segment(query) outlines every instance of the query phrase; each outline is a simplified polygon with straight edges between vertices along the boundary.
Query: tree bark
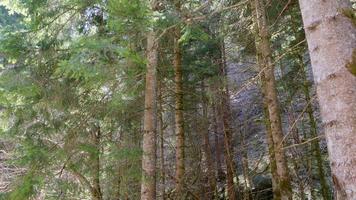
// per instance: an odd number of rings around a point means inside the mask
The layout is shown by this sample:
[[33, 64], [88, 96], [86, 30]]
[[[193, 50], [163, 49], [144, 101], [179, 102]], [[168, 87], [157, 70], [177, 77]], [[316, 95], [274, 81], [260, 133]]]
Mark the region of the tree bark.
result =
[[[174, 61], [173, 61], [175, 76], [175, 120], [176, 144], [176, 190], [177, 198], [180, 199], [183, 197], [184, 179], [185, 169], [185, 138], [184, 124], [183, 113], [183, 100], [182, 65], [182, 57], [181, 46], [179, 41], [181, 37], [181, 30], [180, 26], [177, 26], [174, 32]], [[175, 5], [178, 12], [180, 12], [181, 6], [178, 0]]]
[[265, 8], [263, 0], [252, 0], [252, 4], [256, 13], [255, 16], [256, 21], [258, 30], [258, 35], [257, 42], [258, 46], [257, 48], [260, 55], [259, 65], [264, 75], [264, 81], [265, 86], [263, 86], [264, 92], [265, 93], [264, 97], [267, 105], [270, 125], [272, 136], [274, 146], [273, 146], [275, 155], [278, 178], [278, 184], [281, 195], [282, 200], [292, 199], [292, 192], [290, 180], [289, 176], [289, 172], [284, 152], [282, 148], [283, 136], [282, 126], [276, 87], [274, 72], [274, 68], [272, 60], [272, 54], [270, 46], [268, 26], [266, 17]]
[[349, 0], [327, 1], [321, 2], [317, 0], [299, 0], [300, 5], [313, 70], [314, 80], [316, 84], [322, 119], [328, 146], [329, 158], [330, 159], [336, 199], [356, 199], [356, 146], [354, 142], [356, 138], [356, 78], [348, 69], [350, 66], [355, 68], [356, 46], [356, 29], [351, 20], [342, 14], [344, 9], [351, 9], [351, 4]]
[[215, 194], [216, 186], [216, 182], [215, 171], [212, 158], [210, 141], [209, 132], [209, 127], [208, 106], [208, 101], [206, 97], [205, 96], [205, 85], [203, 80], [201, 85], [202, 91], [202, 111], [203, 111], [202, 115], [202, 119], [201, 130], [204, 143], [204, 145], [203, 149], [205, 153], [207, 170], [207, 174], [209, 185], [209, 189], [207, 192], [207, 198], [209, 199], [213, 199], [213, 195]]
[[[158, 63], [158, 47], [156, 39], [156, 34], [154, 30], [150, 30], [147, 35], [147, 64], [146, 75], [145, 98], [144, 125], [143, 142], [142, 147], [143, 151], [142, 162], [142, 172], [141, 195], [141, 200], [152, 200], [156, 199], [156, 133], [156, 71], [156, 67]], [[155, 1], [150, 2], [154, 3]]]
[[222, 135], [220, 130], [219, 121], [218, 110], [216, 98], [215, 98], [212, 106], [213, 108], [213, 123], [214, 137], [215, 153], [216, 165], [217, 175], [217, 179], [219, 182], [224, 175], [224, 173], [222, 167], [222, 154], [220, 136]]
[[159, 77], [157, 80], [158, 80], [158, 107], [159, 127], [158, 129], [160, 137], [160, 167], [161, 173], [160, 184], [162, 185], [161, 192], [162, 200], [166, 200], [165, 187], [165, 163], [164, 144], [164, 135], [163, 116], [163, 107], [162, 90], [163, 90], [162, 86], [162, 82]]
[[95, 149], [95, 151], [92, 156], [92, 170], [91, 168], [92, 176], [92, 192], [93, 200], [102, 200], [102, 194], [100, 184], [100, 142], [101, 134], [100, 127], [95, 127], [96, 130], [92, 132], [91, 136], [92, 140], [92, 144], [94, 145]]
[[[265, 96], [266, 89], [265, 88], [265, 77], [263, 73], [262, 72], [261, 79], [261, 84], [262, 90], [263, 102], [264, 122], [266, 130], [266, 136], [267, 140], [269, 157], [270, 165], [270, 169], [272, 177], [272, 184], [273, 194], [274, 200], [280, 200], [281, 198], [281, 193], [279, 185], [279, 176], [277, 172], [277, 165], [275, 151], [275, 144], [274, 144], [270, 121], [269, 116], [268, 105]], [[259, 63], [259, 58], [257, 58], [257, 63]]]
[[[229, 200], [233, 200], [236, 199], [236, 192], [234, 183], [235, 171], [234, 157], [232, 145], [232, 134], [231, 125], [230, 100], [229, 95], [228, 84], [224, 80], [221, 85], [219, 93], [221, 97], [220, 108], [220, 113], [223, 124], [224, 140], [224, 155], [227, 173], [226, 177], [227, 185], [227, 191]], [[221, 54], [219, 74], [222, 79], [226, 80], [227, 78], [226, 66], [225, 57], [225, 49], [224, 42], [222, 39], [220, 48]]]
[[[317, 166], [318, 176], [320, 180], [321, 190], [322, 195], [324, 200], [328, 200], [331, 199], [330, 189], [328, 184], [324, 167], [324, 162], [322, 158], [322, 155], [320, 150], [319, 139], [316, 139], [311, 143], [313, 156], [315, 158]], [[303, 75], [304, 81], [303, 90], [305, 98], [307, 104], [307, 108], [306, 111], [308, 115], [310, 126], [310, 139], [318, 137], [317, 127], [317, 123], [314, 117], [314, 112], [312, 104], [312, 99], [310, 96], [310, 84], [308, 83], [307, 76], [303, 62], [303, 60], [301, 56], [299, 56], [299, 61], [301, 66], [303, 70]]]
[[250, 175], [249, 167], [248, 152], [248, 143], [246, 143], [246, 134], [248, 133], [247, 129], [249, 129], [247, 127], [249, 123], [247, 118], [245, 118], [243, 124], [241, 132], [240, 147], [241, 151], [243, 175], [244, 179], [244, 185], [243, 198], [244, 200], [248, 200], [252, 199], [252, 183]]

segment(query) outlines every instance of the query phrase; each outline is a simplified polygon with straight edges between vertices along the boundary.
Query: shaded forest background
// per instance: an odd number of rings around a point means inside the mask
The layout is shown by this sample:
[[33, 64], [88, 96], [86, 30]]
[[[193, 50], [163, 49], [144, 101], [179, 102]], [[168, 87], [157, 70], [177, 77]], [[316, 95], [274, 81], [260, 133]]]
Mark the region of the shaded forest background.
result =
[[[338, 174], [331, 171], [324, 128], [333, 125], [323, 123], [314, 81], [310, 56], [299, 2], [295, 0], [165, 0], [159, 1], [125, 0], [0, 0], [0, 200], [82, 199], [103, 200], [136, 199], [241, 199], [245, 200], [280, 199], [356, 199], [356, 187], [341, 179]], [[350, 85], [349, 115], [352, 125], [356, 118], [355, 87], [355, 58], [346, 72]], [[341, 12], [340, 18], [350, 24], [355, 23], [354, 1], [344, 0], [331, 5], [349, 6], [329, 9]], [[350, 141], [350, 151], [344, 151], [351, 163], [355, 160], [355, 126], [349, 129], [349, 137], [342, 141]], [[355, 39], [350, 36], [345, 39], [355, 48]], [[355, 27], [351, 25], [344, 33], [355, 33]], [[345, 170], [351, 178], [356, 176], [349, 167]], [[307, 31], [313, 32], [320, 24], [314, 24]]]

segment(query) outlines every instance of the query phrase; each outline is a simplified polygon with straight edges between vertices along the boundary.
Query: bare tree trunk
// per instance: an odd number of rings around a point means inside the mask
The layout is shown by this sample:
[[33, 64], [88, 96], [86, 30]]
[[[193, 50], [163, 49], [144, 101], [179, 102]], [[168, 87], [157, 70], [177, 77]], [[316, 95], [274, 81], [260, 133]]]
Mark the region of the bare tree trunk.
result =
[[[273, 197], [274, 200], [280, 200], [281, 198], [281, 193], [279, 185], [279, 176], [277, 172], [277, 165], [275, 151], [275, 146], [272, 133], [271, 124], [269, 117], [269, 113], [267, 100], [266, 95], [266, 81], [265, 74], [261, 72], [261, 90], [263, 98], [263, 106], [264, 122], [266, 130], [266, 136], [267, 140], [269, 157], [270, 165], [270, 169], [272, 177], [272, 181]], [[255, 2], [256, 1], [252, 0], [250, 2], [253, 12], [253, 20], [254, 20], [256, 24], [254, 28], [255, 39], [255, 43], [257, 51], [256, 58], [257, 63], [260, 67], [261, 71], [264, 68], [261, 66], [262, 60], [262, 55], [260, 51], [260, 47], [259, 46], [261, 42], [259, 36], [258, 37], [259, 32], [259, 28], [257, 24], [257, 14], [256, 9]]]
[[[220, 113], [222, 120], [223, 124], [224, 140], [224, 148], [225, 146], [224, 153], [225, 161], [227, 173], [226, 179], [227, 183], [227, 189], [229, 200], [233, 200], [236, 199], [236, 192], [234, 183], [235, 171], [234, 157], [232, 145], [232, 134], [231, 125], [230, 100], [229, 95], [228, 84], [223, 80], [220, 90], [219, 94], [221, 95], [220, 109]], [[221, 43], [221, 47], [220, 51], [221, 51], [220, 71], [219, 73], [222, 78], [226, 80], [227, 76], [225, 58], [225, 49], [224, 42], [222, 39]]]
[[[185, 149], [185, 134], [184, 129], [183, 106], [183, 98], [182, 67], [182, 63], [181, 65], [182, 59], [181, 46], [179, 42], [181, 35], [181, 29], [179, 26], [175, 29], [174, 48], [174, 60], [173, 65], [174, 63], [175, 81], [175, 129], [177, 142], [176, 143], [176, 190], [177, 198], [180, 199], [183, 197], [184, 179], [185, 169], [185, 159], [184, 155]], [[179, 13], [180, 12], [181, 6], [179, 1], [177, 1], [175, 6]]]
[[246, 135], [247, 133], [248, 119], [245, 118], [243, 124], [244, 124], [242, 127], [241, 134], [240, 145], [242, 161], [242, 165], [244, 181], [244, 185], [243, 198], [244, 200], [248, 200], [252, 199], [251, 193], [252, 191], [252, 183], [249, 172], [248, 152], [248, 145], [245, 140]]
[[166, 199], [165, 188], [165, 167], [164, 140], [164, 135], [163, 116], [163, 109], [162, 90], [163, 90], [162, 86], [162, 82], [158, 77], [157, 81], [158, 79], [158, 106], [159, 128], [158, 128], [160, 139], [160, 168], [161, 172], [160, 183], [162, 185], [161, 192], [162, 200], [164, 200]]
[[356, 146], [354, 142], [356, 138], [356, 77], [348, 69], [356, 69], [356, 37], [356, 29], [351, 20], [345, 16], [343, 11], [351, 8], [350, 0], [326, 1], [321, 2], [317, 0], [299, 0], [300, 4], [312, 66], [321, 110], [321, 114], [328, 146], [330, 163], [331, 161], [332, 176], [337, 199], [347, 200], [356, 199], [356, 169], [355, 165], [356, 161]]
[[273, 146], [275, 155], [278, 178], [278, 184], [281, 195], [282, 200], [292, 199], [292, 192], [287, 164], [284, 152], [282, 148], [283, 136], [282, 126], [276, 87], [274, 72], [274, 68], [272, 60], [272, 54], [270, 46], [269, 37], [268, 25], [267, 23], [265, 9], [263, 0], [254, 0], [251, 2], [254, 7], [256, 20], [258, 29], [258, 41], [257, 41], [260, 60], [259, 61], [260, 68], [264, 71], [264, 81], [265, 86], [263, 86], [264, 92], [264, 96], [268, 110], [269, 119], [273, 142], [274, 146]]
[[[322, 195], [324, 200], [328, 200], [331, 199], [330, 189], [328, 184], [327, 182], [326, 175], [324, 167], [324, 164], [320, 150], [319, 139], [315, 139], [311, 144], [312, 148], [312, 152], [316, 161], [317, 165], [318, 176], [320, 180], [321, 190]], [[310, 135], [311, 139], [318, 137], [317, 129], [317, 125], [316, 121], [314, 117], [314, 113], [312, 105], [312, 100], [310, 96], [310, 86], [308, 83], [306, 72], [304, 69], [305, 67], [303, 63], [303, 59], [299, 56], [300, 62], [300, 64], [303, 70], [304, 81], [305, 81], [303, 89], [304, 94], [307, 105], [307, 109], [306, 111], [308, 115], [309, 119], [310, 127]]]
[[[142, 172], [141, 195], [141, 200], [152, 200], [156, 199], [156, 133], [156, 69], [158, 62], [158, 47], [156, 39], [156, 34], [154, 30], [150, 30], [147, 36], [147, 68], [146, 75], [145, 98], [144, 125], [143, 143], [142, 146], [143, 150], [142, 163]], [[152, 4], [153, 6], [155, 1], [151, 1]]]
[[213, 123], [214, 137], [215, 153], [216, 165], [217, 175], [217, 179], [218, 181], [222, 179], [220, 178], [223, 177], [224, 173], [222, 167], [222, 154], [220, 136], [222, 135], [219, 128], [219, 121], [218, 112], [217, 103], [214, 99], [213, 106]]
[[91, 168], [92, 174], [92, 179], [93, 177], [92, 184], [92, 192], [93, 200], [102, 200], [102, 194], [100, 184], [100, 142], [101, 134], [100, 127], [96, 127], [94, 131], [93, 131], [91, 135], [92, 139], [92, 142], [95, 147], [95, 151], [92, 156], [92, 170]]
[[209, 126], [208, 105], [208, 101], [206, 97], [205, 96], [205, 85], [203, 80], [202, 82], [202, 87], [201, 85], [202, 91], [202, 105], [203, 117], [201, 126], [202, 126], [201, 132], [202, 132], [204, 144], [204, 150], [206, 158], [207, 174], [209, 185], [209, 189], [207, 192], [207, 197], [208, 199], [212, 199], [213, 195], [215, 194], [216, 188], [216, 184], [215, 171], [213, 162], [212, 158], [210, 141], [209, 132]]
[[265, 121], [266, 132], [268, 147], [269, 158], [270, 164], [270, 169], [272, 177], [272, 184], [273, 194], [274, 200], [280, 200], [281, 198], [281, 194], [279, 186], [279, 180], [277, 172], [277, 165], [275, 156], [274, 145], [271, 128], [269, 119], [269, 115], [267, 105], [264, 100], [263, 111], [264, 109]]
[[277, 166], [274, 143], [272, 134], [271, 125], [269, 118], [268, 104], [267, 103], [265, 96], [265, 77], [263, 73], [261, 76], [262, 86], [263, 104], [263, 109], [265, 118], [264, 121], [266, 129], [266, 136], [268, 145], [268, 149], [270, 165], [270, 169], [272, 177], [272, 184], [273, 194], [274, 200], [280, 200], [281, 198], [281, 193], [279, 185], [279, 176], [277, 172]]

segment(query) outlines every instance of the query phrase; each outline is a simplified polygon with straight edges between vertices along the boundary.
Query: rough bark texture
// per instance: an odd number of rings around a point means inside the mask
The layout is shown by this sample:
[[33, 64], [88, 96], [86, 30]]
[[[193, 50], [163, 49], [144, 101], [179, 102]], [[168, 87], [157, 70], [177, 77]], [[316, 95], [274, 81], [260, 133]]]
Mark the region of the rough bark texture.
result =
[[165, 188], [165, 164], [164, 141], [164, 135], [163, 116], [163, 107], [162, 92], [163, 88], [162, 87], [162, 83], [158, 77], [158, 106], [159, 128], [158, 128], [160, 139], [160, 167], [161, 173], [160, 182], [162, 186], [161, 191], [161, 199], [164, 200], [166, 199]]
[[[226, 167], [227, 175], [226, 173], [227, 191], [229, 200], [233, 200], [236, 199], [236, 192], [234, 182], [235, 173], [234, 170], [235, 170], [233, 158], [234, 154], [233, 155], [232, 141], [231, 118], [231, 114], [229, 92], [227, 82], [223, 81], [221, 85], [220, 92], [221, 99], [220, 106], [220, 113], [223, 124], [224, 140], [224, 155]], [[224, 42], [222, 39], [221, 44], [221, 57], [219, 73], [220, 76], [224, 81], [227, 77], [225, 59], [225, 49]]]
[[270, 163], [270, 169], [272, 177], [272, 181], [273, 197], [274, 200], [280, 200], [281, 198], [281, 194], [279, 186], [279, 180], [277, 170], [277, 166], [274, 149], [274, 145], [272, 133], [269, 119], [268, 117], [269, 115], [267, 107], [267, 104], [264, 103], [264, 113], [266, 120], [265, 118], [265, 123], [267, 135], [268, 150]]
[[153, 30], [148, 33], [147, 38], [147, 68], [146, 75], [145, 98], [144, 125], [143, 143], [142, 146], [143, 150], [142, 163], [142, 172], [141, 195], [141, 200], [152, 200], [156, 199], [156, 76], [157, 56], [158, 50], [156, 41], [156, 35]]
[[279, 105], [277, 94], [274, 72], [274, 68], [272, 60], [272, 55], [269, 38], [270, 39], [266, 17], [265, 8], [263, 0], [254, 0], [252, 4], [256, 13], [256, 19], [258, 30], [258, 50], [260, 54], [261, 59], [259, 64], [262, 71], [264, 71], [264, 89], [265, 95], [264, 97], [267, 105], [272, 136], [274, 147], [279, 186], [279, 189], [281, 193], [281, 199], [283, 200], [292, 199], [292, 193], [288, 169], [284, 152], [282, 148], [283, 139], [283, 135]]
[[[265, 123], [267, 140], [269, 157], [270, 163], [270, 169], [272, 177], [272, 182], [273, 196], [274, 200], [280, 200], [281, 198], [281, 193], [279, 185], [279, 176], [277, 172], [277, 165], [275, 151], [275, 146], [272, 133], [271, 124], [269, 117], [269, 113], [267, 99], [265, 96], [266, 92], [266, 87], [265, 89], [266, 83], [265, 76], [262, 72], [261, 77], [261, 83], [263, 99], [263, 104], [264, 118], [265, 116], [264, 123]], [[262, 55], [258, 54], [257, 59], [257, 63], [260, 64], [261, 60], [261, 56]], [[256, 46], [258, 47], [258, 43], [257, 42]]]
[[356, 135], [356, 78], [347, 68], [352, 61], [352, 56], [355, 52], [356, 42], [356, 29], [350, 20], [342, 14], [342, 9], [351, 8], [350, 0], [318, 1], [320, 0], [299, 0], [300, 4], [311, 60], [318, 97], [320, 105], [322, 119], [328, 146], [329, 154], [330, 159], [336, 199], [356, 199], [356, 147], [355, 143]]
[[[177, 198], [180, 199], [183, 197], [183, 185], [185, 170], [185, 160], [184, 156], [185, 148], [184, 144], [185, 144], [184, 122], [183, 115], [183, 98], [182, 65], [182, 57], [181, 46], [179, 40], [181, 37], [181, 29], [179, 26], [175, 29], [174, 48], [174, 61], [173, 61], [175, 76], [175, 120], [176, 144], [176, 190]], [[180, 3], [181, 2], [177, 1], [175, 6], [179, 13], [180, 11]]]
[[[312, 142], [312, 150], [317, 166], [318, 177], [320, 180], [321, 189], [321, 193], [323, 197], [324, 200], [328, 200], [331, 199], [330, 189], [328, 184], [327, 181], [327, 176], [325, 172], [324, 166], [324, 162], [322, 158], [319, 142], [319, 139], [317, 139]], [[306, 111], [308, 115], [310, 126], [310, 138], [314, 138], [318, 137], [317, 127], [317, 123], [314, 117], [314, 113], [312, 105], [312, 100], [310, 96], [310, 88], [309, 90], [310, 85], [307, 82], [306, 76], [306, 72], [304, 71], [303, 70], [304, 76], [304, 78], [306, 82], [304, 85], [304, 90], [305, 99], [307, 103], [307, 109]], [[304, 68], [304, 65], [300, 66]]]
[[[269, 115], [268, 104], [266, 96], [266, 83], [265, 74], [261, 72], [261, 89], [263, 100], [263, 104], [264, 122], [266, 130], [266, 135], [268, 147], [269, 158], [272, 183], [273, 197], [274, 200], [280, 200], [281, 198], [281, 193], [279, 185], [279, 176], [277, 172], [277, 166], [274, 143]], [[253, 12], [254, 17], [253, 21], [254, 20], [256, 24], [254, 28], [255, 39], [255, 43], [257, 51], [256, 57], [257, 63], [259, 66], [261, 70], [263, 70], [262, 61], [262, 55], [260, 51], [261, 48], [259, 46], [261, 42], [261, 40], [258, 34], [259, 34], [259, 27], [257, 26], [257, 22], [256, 1], [252, 0], [250, 2]]]

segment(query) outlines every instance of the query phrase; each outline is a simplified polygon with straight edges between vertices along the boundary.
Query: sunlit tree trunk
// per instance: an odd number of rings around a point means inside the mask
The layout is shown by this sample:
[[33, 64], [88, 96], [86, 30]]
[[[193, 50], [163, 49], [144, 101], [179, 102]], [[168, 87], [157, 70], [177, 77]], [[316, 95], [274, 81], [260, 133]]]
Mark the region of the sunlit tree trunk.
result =
[[349, 200], [356, 199], [356, 169], [355, 165], [356, 161], [356, 147], [355, 143], [356, 135], [356, 77], [348, 69], [356, 69], [356, 29], [351, 20], [343, 14], [347, 9], [351, 9], [351, 4], [349, 0], [326, 1], [310, 0], [299, 0], [300, 5], [313, 70], [314, 80], [316, 84], [322, 119], [328, 146], [329, 156], [331, 167], [336, 199]]
[[[158, 61], [158, 48], [156, 34], [154, 30], [150, 30], [147, 35], [147, 64], [146, 75], [145, 98], [144, 125], [144, 130], [142, 146], [143, 150], [142, 163], [142, 172], [141, 195], [141, 200], [152, 200], [156, 199], [156, 133], [156, 73], [156, 69]], [[151, 1], [152, 5], [154, 5], [155, 1]], [[154, 10], [154, 6], [152, 9]]]
[[[301, 51], [296, 52], [296, 58], [301, 70], [303, 82], [302, 89], [303, 93], [305, 97], [306, 105], [307, 109], [306, 110], [309, 120], [310, 128], [310, 132], [309, 139], [314, 139], [311, 144], [311, 148], [312, 156], [308, 156], [308, 161], [311, 167], [311, 176], [313, 173], [313, 168], [316, 168], [318, 175], [318, 179], [320, 179], [321, 191], [322, 196], [326, 200], [331, 199], [330, 187], [327, 180], [327, 175], [325, 171], [324, 161], [323, 160], [319, 144], [320, 140], [314, 138], [318, 138], [318, 129], [316, 120], [314, 116], [313, 100], [310, 96], [310, 91], [312, 86], [309, 81], [307, 75], [308, 77], [307, 67], [304, 62], [303, 55], [305, 50], [302, 47]], [[305, 35], [300, 33], [298, 29], [299, 23], [299, 17], [295, 19], [291, 19], [291, 24], [294, 33], [297, 37], [296, 40], [300, 42], [305, 39]], [[311, 193], [315, 198], [314, 189], [314, 184], [310, 184]], [[314, 164], [316, 160], [316, 167]], [[299, 5], [297, 5], [297, 6], [299, 10]], [[312, 176], [310, 180], [313, 180]]]
[[[273, 196], [274, 200], [280, 200], [281, 198], [281, 194], [279, 186], [279, 179], [277, 171], [277, 162], [276, 162], [274, 142], [272, 134], [271, 125], [269, 117], [268, 105], [266, 95], [266, 81], [264, 73], [261, 73], [261, 89], [263, 100], [263, 106], [264, 122], [266, 130], [266, 135], [268, 147], [268, 151], [270, 164], [270, 170], [272, 177], [272, 184]], [[253, 14], [253, 19], [255, 22], [254, 30], [255, 38], [255, 44], [257, 52], [256, 55], [256, 63], [260, 66], [260, 70], [261, 68], [262, 57], [259, 46], [261, 41], [258, 35], [259, 29], [257, 25], [257, 17], [255, 7], [255, 2], [256, 1], [252, 0], [250, 2], [252, 8]]]
[[254, 6], [256, 23], [257, 23], [258, 33], [257, 43], [258, 45], [257, 49], [260, 59], [258, 59], [261, 71], [263, 69], [264, 78], [263, 82], [264, 86], [262, 88], [264, 92], [265, 103], [267, 106], [269, 122], [271, 130], [273, 143], [274, 145], [273, 147], [275, 155], [276, 164], [278, 179], [278, 185], [280, 192], [282, 200], [292, 199], [292, 193], [289, 175], [289, 171], [287, 165], [286, 158], [284, 152], [282, 148], [283, 139], [283, 135], [279, 105], [277, 94], [274, 72], [274, 68], [272, 60], [272, 54], [270, 46], [268, 26], [266, 16], [264, 4], [264, 0], [255, 0], [251, 1], [253, 8]]
[[[328, 200], [331, 199], [330, 189], [328, 184], [327, 181], [327, 175], [324, 168], [325, 168], [324, 163], [321, 152], [319, 143], [320, 139], [316, 139], [318, 136], [317, 127], [317, 123], [315, 118], [312, 104], [313, 105], [312, 101], [314, 100], [310, 97], [310, 85], [307, 79], [307, 75], [305, 69], [305, 65], [303, 64], [303, 60], [301, 56], [299, 56], [299, 59], [300, 65], [303, 70], [303, 77], [304, 79], [303, 90], [307, 106], [306, 112], [308, 116], [310, 125], [310, 139], [314, 139], [311, 145], [312, 147], [313, 158], [315, 158], [318, 177], [320, 179], [321, 191], [324, 200]], [[311, 164], [315, 163], [314, 160], [311, 160]]]
[[[175, 76], [175, 122], [176, 144], [176, 190], [177, 198], [180, 199], [183, 197], [184, 180], [185, 170], [185, 134], [184, 129], [183, 106], [183, 98], [182, 65], [182, 57], [181, 46], [179, 41], [181, 37], [181, 30], [180, 26], [177, 26], [174, 32], [174, 61], [173, 61]], [[181, 6], [180, 2], [177, 0], [175, 6], [178, 12], [180, 12]]]

